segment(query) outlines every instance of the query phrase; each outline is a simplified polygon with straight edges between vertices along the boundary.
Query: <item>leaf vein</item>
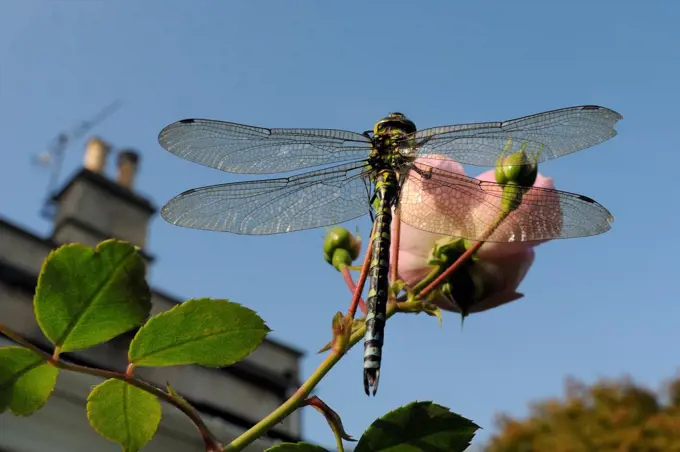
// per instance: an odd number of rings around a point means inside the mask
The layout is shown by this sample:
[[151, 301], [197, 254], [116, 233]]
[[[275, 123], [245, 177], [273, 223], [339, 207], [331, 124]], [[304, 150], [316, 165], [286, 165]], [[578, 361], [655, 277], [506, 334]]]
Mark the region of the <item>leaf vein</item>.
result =
[[56, 343], [60, 346], [65, 342], [73, 331], [78, 325], [82, 319], [95, 303], [101, 295], [106, 287], [112, 282], [114, 276], [128, 259], [134, 256], [135, 252], [134, 247], [130, 252], [121, 258], [119, 262], [114, 265], [111, 271], [98, 287], [92, 295], [87, 301], [85, 307], [80, 314], [70, 321], [67, 327], [61, 337]]
[[20, 378], [27, 374], [31, 371], [45, 363], [41, 360], [36, 361], [38, 362], [24, 368], [19, 372], [12, 375], [12, 377], [0, 383], [0, 390], [8, 388], [15, 384]]
[[224, 331], [219, 331], [211, 334], [198, 337], [189, 338], [180, 342], [173, 343], [166, 346], [155, 349], [151, 352], [149, 354], [143, 355], [137, 357], [136, 362], [138, 362], [145, 358], [147, 358], [166, 351], [176, 348], [180, 348], [183, 346], [192, 342], [198, 342], [203, 339], [206, 339], [221, 335], [234, 334], [252, 331], [255, 332], [261, 331], [261, 328], [247, 328], [249, 329], [244, 329]]

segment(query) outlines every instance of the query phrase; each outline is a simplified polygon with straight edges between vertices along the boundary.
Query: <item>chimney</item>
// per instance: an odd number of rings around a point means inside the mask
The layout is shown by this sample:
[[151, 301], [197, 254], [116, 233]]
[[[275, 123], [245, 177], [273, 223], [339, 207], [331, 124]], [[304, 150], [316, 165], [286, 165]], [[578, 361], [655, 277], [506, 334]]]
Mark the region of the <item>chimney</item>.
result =
[[84, 157], [83, 166], [84, 168], [96, 173], [102, 173], [104, 170], [110, 150], [110, 145], [109, 145], [98, 137], [94, 137], [89, 140], [86, 146]]
[[[144, 250], [149, 222], [157, 210], [150, 200], [132, 190], [139, 161], [138, 153], [131, 151], [121, 152], [118, 157], [118, 171], [117, 180], [112, 180], [103, 172], [110, 146], [100, 139], [94, 138], [87, 143], [82, 168], [69, 178], [53, 199], [56, 209], [52, 239], [59, 244], [77, 242], [92, 246], [107, 238], [116, 238], [128, 241]], [[147, 255], [148, 261], [153, 258]]]
[[117, 180], [120, 185], [131, 190], [133, 189], [134, 181], [138, 167], [139, 161], [139, 154], [132, 150], [126, 150], [119, 153], [118, 157], [117, 166], [118, 173]]

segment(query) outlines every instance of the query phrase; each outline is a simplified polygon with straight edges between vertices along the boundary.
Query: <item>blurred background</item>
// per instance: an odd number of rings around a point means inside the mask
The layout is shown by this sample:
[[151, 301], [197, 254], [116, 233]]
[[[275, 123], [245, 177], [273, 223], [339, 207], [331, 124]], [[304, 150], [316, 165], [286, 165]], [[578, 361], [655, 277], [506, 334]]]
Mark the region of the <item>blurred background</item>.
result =
[[[5, 232], [0, 259], [26, 271], [23, 296], [0, 291], [0, 319], [33, 331], [26, 318], [7, 320], [31, 303], [25, 291], [51, 244], [88, 234], [82, 223], [110, 216], [107, 233], [136, 236], [153, 260], [149, 274], [160, 304], [195, 297], [229, 298], [256, 310], [272, 329], [271, 355], [256, 356], [248, 368], [222, 374], [219, 378], [251, 382], [259, 371], [262, 387], [234, 387], [218, 397], [195, 393], [195, 400], [214, 421], [240, 430], [285, 397], [322, 359], [314, 352], [329, 340], [331, 315], [347, 308], [350, 296], [339, 274], [322, 260], [323, 229], [261, 238], [177, 228], [159, 219], [154, 210], [179, 192], [199, 186], [247, 179], [186, 162], [161, 149], [156, 135], [166, 124], [192, 116], [271, 127], [320, 127], [364, 131], [392, 110], [406, 113], [420, 128], [459, 123], [502, 120], [571, 105], [598, 104], [622, 113], [617, 137], [592, 149], [543, 164], [539, 172], [554, 179], [556, 188], [591, 196], [611, 210], [616, 219], [612, 231], [597, 237], [549, 242], [540, 246], [532, 269], [519, 289], [526, 296], [517, 302], [467, 318], [463, 328], [457, 315], [445, 315], [443, 328], [426, 316], [397, 316], [388, 323], [380, 391], [376, 398], [366, 398], [362, 387], [360, 346], [352, 350], [318, 387], [317, 394], [342, 416], [346, 430], [357, 438], [376, 417], [414, 400], [435, 400], [481, 425], [473, 446], [480, 450], [505, 426], [493, 422], [499, 412], [521, 419], [529, 415], [531, 401], [564, 396], [567, 375], [588, 383], [628, 375], [638, 384], [656, 390], [677, 375], [680, 308], [677, 289], [680, 218], [676, 177], [680, 162], [677, 141], [680, 68], [680, 5], [673, 2], [592, 1], [550, 2], [405, 2], [144, 1], [0, 0], [0, 212]], [[325, 420], [307, 408], [274, 436], [275, 440], [305, 439], [333, 450], [334, 441]], [[0, 447], [12, 451], [43, 450], [38, 442], [27, 445], [25, 432], [35, 431], [35, 418], [19, 419], [0, 415]], [[620, 443], [588, 449], [588, 439], [578, 439], [585, 423], [571, 429], [575, 447], [537, 446], [529, 432], [511, 450], [680, 450], [623, 448]], [[94, 177], [82, 174], [85, 150], [95, 136], [106, 143], [96, 154], [109, 156]], [[105, 211], [86, 211], [82, 199], [87, 189], [106, 191], [110, 207], [91, 199], [90, 205]], [[648, 405], [631, 425], [637, 425], [669, 399], [662, 390], [658, 405]], [[187, 392], [198, 391], [197, 375], [177, 373]], [[90, 450], [82, 443], [66, 445], [51, 439], [52, 450]], [[118, 448], [92, 432], [91, 445], [110, 451]], [[368, 235], [371, 222], [365, 218], [345, 226]], [[29, 260], [29, 245], [14, 249], [19, 236], [41, 248]], [[136, 224], [120, 221], [131, 206], [140, 209]], [[87, 427], [84, 410], [73, 408], [74, 425]], [[195, 434], [180, 418], [166, 432], [186, 427], [186, 439]], [[206, 375], [202, 385], [233, 384]], [[55, 204], [44, 204], [56, 191], [62, 194]], [[149, 446], [172, 451], [171, 442]], [[70, 212], [70, 230], [63, 225], [66, 211]], [[677, 416], [667, 424], [680, 431]], [[103, 349], [89, 363], [108, 356]], [[253, 397], [237, 398], [249, 390]], [[88, 387], [85, 380], [72, 388]]]

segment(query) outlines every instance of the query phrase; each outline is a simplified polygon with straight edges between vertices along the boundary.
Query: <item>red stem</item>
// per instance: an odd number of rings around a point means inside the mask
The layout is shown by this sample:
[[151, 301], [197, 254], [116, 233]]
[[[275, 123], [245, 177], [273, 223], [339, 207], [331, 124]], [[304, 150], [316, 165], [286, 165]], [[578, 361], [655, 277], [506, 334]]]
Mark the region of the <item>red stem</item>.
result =
[[399, 251], [400, 237], [400, 228], [401, 224], [400, 219], [400, 210], [398, 207], [395, 209], [394, 222], [394, 234], [392, 234], [392, 243], [390, 253], [390, 260], [391, 282], [393, 283], [399, 279], [398, 270]]
[[350, 306], [348, 313], [351, 319], [354, 319], [356, 312], [357, 307], [361, 298], [361, 293], [363, 290], [369, 272], [372, 250], [372, 243], [369, 241], [365, 257], [353, 297]]
[[[343, 267], [342, 272], [341, 272], [347, 285], [349, 289], [353, 294], [356, 292], [357, 288], [352, 278], [352, 276], [348, 268], [349, 267]], [[364, 301], [360, 296], [358, 304], [364, 314], [368, 313], [367, 312], [366, 306]], [[361, 293], [361, 291], [358, 292]]]

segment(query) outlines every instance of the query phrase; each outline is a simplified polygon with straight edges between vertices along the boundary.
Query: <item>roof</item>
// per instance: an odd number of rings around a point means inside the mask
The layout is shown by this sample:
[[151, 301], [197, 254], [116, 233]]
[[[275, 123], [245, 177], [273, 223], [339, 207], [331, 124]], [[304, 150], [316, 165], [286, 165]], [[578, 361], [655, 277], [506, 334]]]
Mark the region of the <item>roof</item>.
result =
[[54, 202], [58, 202], [64, 194], [76, 181], [84, 179], [94, 183], [115, 195], [123, 198], [135, 205], [146, 211], [151, 215], [155, 214], [159, 209], [147, 199], [139, 195], [133, 191], [127, 188], [122, 186], [115, 181], [101, 174], [93, 172], [82, 167], [78, 172], [74, 173], [69, 179], [67, 183], [56, 193], [50, 198]]

